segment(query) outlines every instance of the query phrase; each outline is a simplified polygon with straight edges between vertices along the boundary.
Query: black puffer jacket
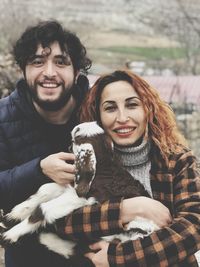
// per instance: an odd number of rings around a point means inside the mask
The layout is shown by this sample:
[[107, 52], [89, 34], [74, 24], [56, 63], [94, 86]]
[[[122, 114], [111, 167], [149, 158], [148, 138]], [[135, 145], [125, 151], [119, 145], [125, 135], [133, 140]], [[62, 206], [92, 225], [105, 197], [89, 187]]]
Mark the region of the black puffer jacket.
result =
[[[36, 192], [39, 187], [50, 180], [42, 174], [39, 166], [40, 160], [48, 155], [62, 151], [67, 151], [71, 141], [71, 137], [70, 133], [73, 127], [78, 123], [77, 116], [77, 110], [74, 111], [69, 122], [65, 125], [52, 125], [43, 120], [36, 111], [27, 92], [26, 84], [24, 80], [20, 80], [17, 85], [17, 89], [8, 97], [0, 100], [0, 208], [7, 212], [17, 204], [23, 201], [32, 194]], [[58, 267], [63, 266], [67, 267], [63, 260], [60, 261], [60, 258], [38, 245], [34, 236], [23, 238], [20, 244], [9, 247], [6, 251], [6, 267], [40, 267], [53, 266]], [[74, 87], [74, 95], [78, 101], [77, 106], [78, 108], [88, 88], [88, 82], [87, 77], [79, 79], [79, 86]]]

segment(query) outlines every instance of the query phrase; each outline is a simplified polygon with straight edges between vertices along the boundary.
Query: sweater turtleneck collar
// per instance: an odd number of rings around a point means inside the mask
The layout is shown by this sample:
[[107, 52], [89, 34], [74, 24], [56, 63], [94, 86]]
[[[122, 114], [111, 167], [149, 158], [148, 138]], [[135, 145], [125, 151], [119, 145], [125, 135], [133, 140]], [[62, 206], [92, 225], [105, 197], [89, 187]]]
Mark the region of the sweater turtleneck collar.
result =
[[141, 144], [137, 146], [122, 147], [122, 146], [115, 145], [114, 148], [115, 152], [118, 156], [123, 166], [134, 166], [143, 164], [149, 161], [149, 154], [151, 146], [149, 140], [143, 139]]

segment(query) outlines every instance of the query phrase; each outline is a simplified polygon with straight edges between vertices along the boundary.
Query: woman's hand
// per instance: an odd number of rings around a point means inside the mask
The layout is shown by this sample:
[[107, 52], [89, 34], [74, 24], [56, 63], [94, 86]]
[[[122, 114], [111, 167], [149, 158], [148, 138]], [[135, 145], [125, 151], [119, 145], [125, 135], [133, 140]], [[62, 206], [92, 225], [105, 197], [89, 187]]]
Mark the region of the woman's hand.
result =
[[89, 258], [93, 263], [96, 267], [109, 267], [108, 258], [107, 254], [109, 243], [107, 242], [102, 240], [89, 246], [94, 252], [90, 252], [85, 254], [85, 257]]
[[138, 217], [142, 217], [148, 219], [152, 221], [161, 228], [166, 226], [170, 224], [172, 221], [172, 217], [171, 217], [169, 209], [160, 202], [156, 200], [147, 197], [139, 196], [141, 197], [136, 197], [128, 199], [123, 199], [120, 214], [121, 219], [123, 224], [125, 224], [129, 222], [138, 216]]

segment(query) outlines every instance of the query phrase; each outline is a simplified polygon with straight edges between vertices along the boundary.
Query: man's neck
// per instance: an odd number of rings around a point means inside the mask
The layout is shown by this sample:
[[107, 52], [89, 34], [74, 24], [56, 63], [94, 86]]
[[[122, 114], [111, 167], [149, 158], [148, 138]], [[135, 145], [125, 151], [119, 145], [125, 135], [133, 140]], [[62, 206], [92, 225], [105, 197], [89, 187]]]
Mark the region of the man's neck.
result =
[[34, 105], [38, 113], [48, 122], [54, 124], [58, 124], [58, 125], [67, 123], [69, 120], [73, 111], [74, 111], [76, 104], [74, 99], [71, 95], [71, 97], [64, 107], [61, 109], [57, 111], [48, 111], [44, 110], [37, 105], [37, 103], [33, 102]]

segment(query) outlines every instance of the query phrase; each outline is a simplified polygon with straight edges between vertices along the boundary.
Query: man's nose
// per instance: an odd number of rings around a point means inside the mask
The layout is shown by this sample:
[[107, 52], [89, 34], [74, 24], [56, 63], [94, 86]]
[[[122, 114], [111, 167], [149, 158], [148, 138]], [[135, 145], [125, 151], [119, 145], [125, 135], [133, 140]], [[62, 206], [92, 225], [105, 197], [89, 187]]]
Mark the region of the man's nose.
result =
[[52, 77], [56, 76], [56, 70], [55, 65], [51, 62], [46, 62], [46, 65], [45, 63], [43, 74], [48, 77]]

